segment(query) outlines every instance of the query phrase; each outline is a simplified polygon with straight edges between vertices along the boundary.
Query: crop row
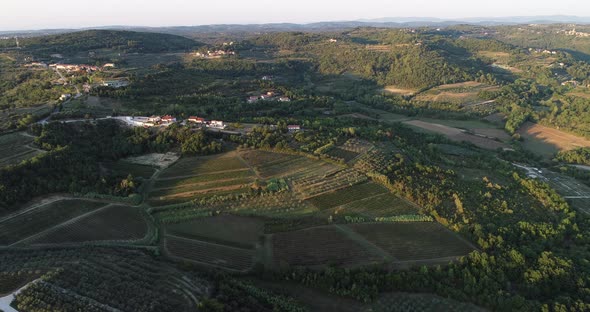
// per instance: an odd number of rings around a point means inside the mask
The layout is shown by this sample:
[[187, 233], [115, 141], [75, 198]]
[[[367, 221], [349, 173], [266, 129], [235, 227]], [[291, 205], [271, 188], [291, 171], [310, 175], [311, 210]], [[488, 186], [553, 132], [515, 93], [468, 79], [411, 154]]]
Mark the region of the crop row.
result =
[[184, 158], [180, 160], [161, 174], [161, 178], [184, 176], [197, 175], [209, 173], [242, 169], [247, 169], [246, 165], [241, 160], [236, 157], [226, 157], [194, 157]]
[[370, 182], [368, 183], [359, 184], [329, 193], [325, 193], [315, 197], [310, 198], [309, 201], [315, 206], [323, 210], [347, 204], [359, 200], [380, 194], [387, 193], [386, 189], [375, 183]]
[[254, 251], [252, 250], [230, 247], [193, 240], [171, 236], [166, 236], [166, 248], [173, 256], [188, 260], [190, 260], [215, 266], [240, 271], [246, 271], [252, 267], [254, 259]]
[[473, 250], [470, 246], [441, 225], [435, 222], [406, 222], [402, 223], [388, 223], [356, 224], [346, 225], [372, 243], [386, 251], [399, 260], [417, 260], [448, 257], [465, 255]]
[[0, 223], [0, 245], [7, 245], [11, 244], [59, 224], [76, 217], [97, 209], [107, 204], [81, 200], [63, 200], [46, 205], [41, 208], [33, 210]]
[[73, 243], [100, 241], [129, 240], [137, 240], [141, 239], [147, 234], [148, 226], [145, 219], [139, 209], [134, 207], [116, 206], [112, 206], [103, 210], [83, 218], [77, 221], [55, 229], [45, 235], [34, 240], [31, 244], [50, 244]]
[[344, 265], [353, 265], [381, 261], [381, 257], [374, 255], [357, 243], [332, 226], [326, 227], [319, 227], [289, 232], [279, 233], [273, 234], [272, 239], [274, 261], [276, 265], [302, 265], [307, 266], [335, 264]]
[[221, 180], [232, 179], [244, 178], [248, 177], [253, 176], [252, 170], [247, 169], [237, 169], [239, 170], [217, 173], [205, 174], [199, 175], [192, 177], [187, 178], [171, 179], [157, 180], [154, 184], [154, 188], [169, 188], [176, 187], [188, 184], [192, 184], [208, 182]]

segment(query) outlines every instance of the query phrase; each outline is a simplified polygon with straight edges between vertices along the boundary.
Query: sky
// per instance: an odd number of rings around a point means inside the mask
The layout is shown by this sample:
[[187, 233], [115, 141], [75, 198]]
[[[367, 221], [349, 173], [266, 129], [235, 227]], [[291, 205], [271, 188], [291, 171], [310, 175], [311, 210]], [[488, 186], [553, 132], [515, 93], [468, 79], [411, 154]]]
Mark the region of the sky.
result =
[[215, 24], [251, 24], [284, 22], [297, 23], [306, 23], [322, 21], [335, 21], [390, 17], [429, 17], [446, 18], [526, 16], [547, 15], [567, 15], [590, 16], [590, 1], [584, 0], [485, 0], [403, 0], [240, 0], [103, 0], [97, 1], [79, 0], [0, 0], [0, 31], [57, 28], [76, 28], [119, 25], [138, 26], [185, 26]]

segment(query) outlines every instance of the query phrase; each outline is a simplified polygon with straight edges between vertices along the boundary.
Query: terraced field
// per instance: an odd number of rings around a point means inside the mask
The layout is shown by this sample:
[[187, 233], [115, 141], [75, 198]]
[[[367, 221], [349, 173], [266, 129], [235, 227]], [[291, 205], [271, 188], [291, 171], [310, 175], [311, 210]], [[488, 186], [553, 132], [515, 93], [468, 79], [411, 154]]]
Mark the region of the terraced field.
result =
[[456, 257], [466, 255], [474, 249], [471, 246], [441, 225], [435, 222], [421, 222], [403, 223], [376, 224], [352, 224], [347, 226], [373, 244], [379, 247], [390, 254], [394, 259], [400, 261], [425, 260]]
[[238, 248], [199, 241], [170, 235], [166, 235], [166, 249], [171, 256], [184, 260], [192, 261], [210, 266], [219, 267], [226, 269], [238, 271], [245, 271], [250, 269], [254, 263], [254, 250]]
[[124, 206], [109, 206], [97, 212], [84, 217], [75, 222], [60, 226], [42, 236], [35, 239], [30, 243], [33, 245], [56, 244], [77, 243], [99, 241], [116, 241], [120, 240], [129, 241], [139, 240], [145, 237], [149, 228], [146, 220], [140, 208]]
[[32, 148], [26, 145], [33, 143], [33, 138], [21, 133], [13, 133], [0, 136], [0, 167], [8, 165], [17, 164], [24, 160], [29, 159], [43, 152]]
[[309, 266], [335, 264], [347, 266], [379, 262], [384, 259], [377, 255], [373, 255], [370, 251], [348, 237], [333, 226], [324, 226], [289, 232], [279, 233], [273, 234], [272, 240], [274, 263], [277, 266], [291, 265], [292, 266]]
[[90, 212], [107, 205], [103, 203], [74, 199], [71, 200], [63, 200], [51, 203], [41, 207], [11, 218], [5, 217], [3, 221], [0, 221], [0, 245], [9, 245], [36, 234], [74, 218]]
[[228, 215], [222, 215], [207, 218], [203, 218], [181, 223], [166, 225], [166, 233], [179, 237], [199, 240], [224, 245], [247, 249], [253, 249], [258, 241], [264, 230], [264, 223], [261, 219]]

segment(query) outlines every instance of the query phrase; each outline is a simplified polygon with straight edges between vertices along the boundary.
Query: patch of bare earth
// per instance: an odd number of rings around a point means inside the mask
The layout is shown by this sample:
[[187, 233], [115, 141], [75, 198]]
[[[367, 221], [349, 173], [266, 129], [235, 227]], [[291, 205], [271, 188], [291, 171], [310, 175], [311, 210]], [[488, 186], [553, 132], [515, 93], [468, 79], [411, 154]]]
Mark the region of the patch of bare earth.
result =
[[544, 126], [531, 122], [527, 122], [519, 129], [518, 133], [525, 137], [536, 139], [552, 145], [556, 147], [560, 150], [570, 150], [582, 147], [590, 147], [590, 140], [556, 129]]
[[407, 96], [414, 95], [417, 91], [418, 90], [398, 87], [393, 85], [389, 85], [391, 86], [386, 86], [383, 90], [385, 93], [390, 94], [396, 95]]
[[487, 138], [475, 135], [470, 134], [462, 130], [444, 125], [426, 122], [418, 120], [414, 120], [410, 121], [406, 121], [403, 123], [413, 126], [418, 127], [423, 129], [441, 134], [445, 136], [451, 140], [460, 142], [465, 141], [472, 143], [477, 146], [481, 148], [494, 150], [500, 148], [509, 148], [509, 146], [503, 143]]

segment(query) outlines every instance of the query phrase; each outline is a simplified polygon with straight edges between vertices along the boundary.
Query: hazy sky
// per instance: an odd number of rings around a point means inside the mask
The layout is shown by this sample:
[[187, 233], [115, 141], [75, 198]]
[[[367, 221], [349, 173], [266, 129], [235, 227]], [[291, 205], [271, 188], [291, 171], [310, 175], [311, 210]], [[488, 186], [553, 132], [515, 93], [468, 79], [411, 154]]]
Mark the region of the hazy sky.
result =
[[590, 16], [590, 0], [485, 0], [406, 0], [402, 1], [382, 0], [232, 0], [101, 0], [97, 1], [81, 0], [0, 0], [0, 30], [7, 30], [117, 25], [153, 26], [254, 23], [290, 22], [303, 23], [320, 21], [351, 20], [366, 18], [395, 17], [438, 17], [443, 18], [511, 16], [555, 15], [567, 15]]

